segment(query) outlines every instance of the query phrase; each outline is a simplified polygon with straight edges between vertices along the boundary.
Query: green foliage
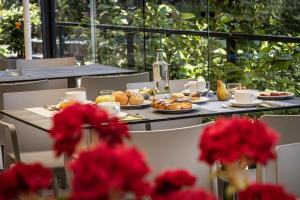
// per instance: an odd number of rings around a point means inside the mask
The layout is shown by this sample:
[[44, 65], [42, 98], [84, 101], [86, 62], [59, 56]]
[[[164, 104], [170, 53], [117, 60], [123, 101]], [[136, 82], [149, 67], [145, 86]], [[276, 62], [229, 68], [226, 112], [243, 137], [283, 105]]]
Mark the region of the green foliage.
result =
[[[23, 7], [19, 5], [15, 4], [13, 4], [9, 10], [3, 10], [1, 14], [0, 27], [1, 40], [0, 43], [8, 45], [7, 49], [9, 53], [13, 53], [17, 54], [17, 58], [24, 57], [24, 26], [23, 11]], [[40, 18], [39, 7], [35, 4], [31, 4], [30, 8], [31, 20], [32, 26], [36, 26], [40, 25]], [[6, 50], [2, 50], [3, 54]], [[35, 34], [33, 30], [33, 35]]]

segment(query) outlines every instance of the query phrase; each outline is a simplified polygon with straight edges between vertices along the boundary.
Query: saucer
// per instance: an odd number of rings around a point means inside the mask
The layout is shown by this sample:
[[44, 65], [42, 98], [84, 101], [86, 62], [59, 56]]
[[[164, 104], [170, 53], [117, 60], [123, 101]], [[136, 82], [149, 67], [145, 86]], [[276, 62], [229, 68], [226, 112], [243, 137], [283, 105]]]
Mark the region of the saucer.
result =
[[123, 118], [124, 118], [129, 114], [125, 112], [119, 112], [117, 115], [117, 117], [122, 119]]
[[235, 101], [237, 100], [233, 99], [228, 102], [230, 102], [232, 106], [237, 107], [244, 108], [255, 107], [260, 104], [263, 103], [263, 100], [261, 100], [257, 99], [250, 103], [239, 103]]

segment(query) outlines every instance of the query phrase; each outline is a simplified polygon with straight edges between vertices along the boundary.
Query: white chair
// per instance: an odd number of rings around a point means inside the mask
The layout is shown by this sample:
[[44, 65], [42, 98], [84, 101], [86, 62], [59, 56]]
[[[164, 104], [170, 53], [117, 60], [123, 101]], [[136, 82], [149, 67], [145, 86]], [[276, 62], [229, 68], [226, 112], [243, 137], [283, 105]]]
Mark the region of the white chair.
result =
[[[261, 121], [265, 123], [280, 134], [280, 140], [278, 146], [283, 145], [300, 142], [300, 136], [298, 133], [298, 131], [300, 127], [300, 115], [266, 115], [261, 117]], [[256, 178], [257, 181], [260, 181], [270, 183], [275, 183], [277, 182], [276, 177], [276, 162], [278, 161], [274, 160], [276, 161], [269, 161], [267, 165], [265, 166], [257, 165]]]
[[184, 86], [186, 84], [190, 81], [194, 81], [197, 79], [180, 79], [178, 80], [170, 80], [169, 82], [170, 92], [175, 93], [177, 93], [183, 91], [185, 89]]
[[211, 123], [188, 127], [173, 129], [162, 130], [152, 131], [135, 131], [131, 132], [132, 136], [132, 140], [131, 143], [139, 148], [143, 152], [144, 152], [147, 160], [152, 170], [151, 177], [149, 178], [154, 178], [157, 174], [163, 170], [181, 168], [186, 169], [190, 171], [198, 177], [197, 185], [204, 188], [217, 193], [216, 180], [212, 181], [211, 176], [211, 170], [209, 166], [202, 162], [199, 162], [198, 158], [199, 156], [199, 152], [198, 143], [204, 127], [205, 127]]
[[276, 148], [277, 157], [276, 162], [276, 167], [277, 171], [276, 172], [276, 183], [284, 186], [285, 189], [289, 192], [296, 195], [298, 197], [300, 197], [300, 161], [299, 157], [300, 153], [300, 143], [292, 143], [294, 144], [281, 145]]
[[101, 90], [116, 90], [125, 91], [128, 83], [141, 82], [145, 81], [149, 81], [149, 74], [150, 73], [146, 72], [144, 73], [132, 74], [128, 75], [108, 76], [90, 76], [82, 77], [81, 80], [81, 87], [82, 87], [86, 88], [87, 92], [87, 97], [88, 99], [93, 101], [98, 95]]
[[264, 122], [279, 133], [281, 137], [280, 139], [280, 143], [279, 144], [281, 145], [300, 142], [300, 135], [297, 130], [300, 130], [300, 115], [265, 115], [260, 118]]
[[155, 83], [153, 82], [137, 82], [135, 83], [127, 83], [127, 89], [131, 90], [138, 89], [142, 89], [146, 87], [151, 88], [155, 88]]
[[[50, 168], [54, 171], [55, 179], [53, 186], [55, 195], [58, 195], [58, 190], [57, 179], [60, 178], [65, 179], [64, 161], [62, 157], [56, 159], [52, 150], [52, 140], [47, 133], [33, 128], [33, 127], [9, 118], [5, 118], [5, 122], [1, 122], [2, 126], [5, 126], [9, 129], [10, 137], [6, 137], [5, 141], [6, 151], [10, 154], [5, 157], [5, 163], [6, 167], [13, 162], [33, 163], [37, 162], [41, 163], [45, 166]], [[65, 89], [44, 90], [10, 93], [4, 94], [4, 109], [14, 109], [27, 108], [36, 106], [49, 105], [58, 103], [67, 91], [85, 91], [85, 88], [67, 88]]]
[[[3, 96], [4, 100], [4, 109], [20, 109], [40, 106], [47, 105], [51, 105], [56, 104], [61, 101], [61, 98], [64, 97], [65, 93], [69, 91], [85, 91], [85, 88], [67, 88], [63, 89], [41, 90], [36, 91], [16, 92], [5, 93]], [[23, 152], [47, 151], [52, 149], [52, 140], [48, 135], [48, 134], [43, 132], [23, 123], [7, 117], [5, 117], [5, 121], [15, 125], [18, 134], [20, 151]]]
[[[34, 90], [39, 90], [48, 89], [49, 87], [49, 82], [46, 80], [42, 80], [40, 81], [26, 82], [14, 83], [0, 84], [0, 95], [1, 93], [0, 102], [0, 110], [4, 109], [3, 104], [3, 95], [4, 93], [13, 92], [29, 91]], [[3, 144], [3, 139], [4, 141], [3, 134], [3, 130], [0, 129], [0, 145]], [[0, 115], [0, 118], [2, 118], [2, 115]], [[20, 98], [19, 100], [21, 101]]]
[[[20, 69], [36, 68], [37, 69], [50, 68], [55, 68], [69, 66], [75, 66], [76, 64], [76, 62], [75, 57], [67, 57], [65, 58], [58, 58], [40, 59], [26, 60], [20, 59], [16, 60], [16, 67]], [[68, 86], [68, 84], [67, 79], [56, 79], [54, 80], [49, 80], [49, 88], [52, 89], [63, 88], [67, 88]]]
[[40, 59], [36, 59], [30, 60], [20, 59], [16, 60], [16, 67], [20, 69], [31, 68], [43, 68], [56, 67], [71, 66], [75, 66], [76, 64], [76, 62], [75, 57], [66, 57], [64, 58], [58, 58]]

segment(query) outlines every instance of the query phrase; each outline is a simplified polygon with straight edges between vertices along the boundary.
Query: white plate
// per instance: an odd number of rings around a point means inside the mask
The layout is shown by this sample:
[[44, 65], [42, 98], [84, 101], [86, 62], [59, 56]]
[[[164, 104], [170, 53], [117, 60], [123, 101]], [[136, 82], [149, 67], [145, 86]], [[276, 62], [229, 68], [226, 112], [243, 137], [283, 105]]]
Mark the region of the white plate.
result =
[[150, 106], [152, 102], [147, 100], [145, 100], [143, 104], [139, 105], [128, 105], [130, 104], [126, 105], [121, 105], [121, 108], [124, 109], [138, 109], [146, 106]]
[[198, 105], [192, 104], [192, 108], [190, 109], [173, 110], [155, 109], [153, 108], [156, 112], [171, 114], [175, 114], [186, 113], [199, 108], [201, 107]]
[[244, 108], [255, 107], [260, 104], [263, 103], [263, 100], [256, 99], [256, 100], [251, 103], [237, 103], [236, 100], [233, 99], [228, 102], [230, 102], [232, 106], [237, 107]]
[[207, 97], [200, 97], [198, 100], [194, 101], [191, 102], [195, 104], [200, 104], [206, 102], [208, 102], [210, 99]]
[[117, 117], [122, 119], [123, 118], [124, 118], [129, 114], [125, 112], [119, 112], [117, 115]]
[[[186, 96], [189, 96], [190, 94], [190, 90], [188, 89], [184, 90], [180, 93], [182, 93]], [[200, 92], [200, 94], [205, 95], [208, 93], [207, 88], [206, 91], [202, 92]], [[211, 91], [210, 89], [209, 93], [213, 93], [212, 89]]]
[[281, 100], [290, 98], [294, 96], [294, 94], [292, 93], [288, 94], [290, 95], [278, 96], [261, 96], [258, 94], [257, 98], [264, 100]]

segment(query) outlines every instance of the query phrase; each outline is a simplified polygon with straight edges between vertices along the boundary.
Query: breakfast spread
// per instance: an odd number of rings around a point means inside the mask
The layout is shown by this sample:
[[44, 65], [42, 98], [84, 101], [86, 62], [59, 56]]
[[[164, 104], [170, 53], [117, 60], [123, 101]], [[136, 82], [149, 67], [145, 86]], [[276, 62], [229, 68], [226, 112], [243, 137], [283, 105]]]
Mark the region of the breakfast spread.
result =
[[190, 99], [188, 98], [175, 98], [171, 99], [154, 99], [152, 102], [151, 106], [156, 109], [163, 110], [177, 110], [190, 109], [192, 108], [192, 104]]

